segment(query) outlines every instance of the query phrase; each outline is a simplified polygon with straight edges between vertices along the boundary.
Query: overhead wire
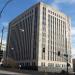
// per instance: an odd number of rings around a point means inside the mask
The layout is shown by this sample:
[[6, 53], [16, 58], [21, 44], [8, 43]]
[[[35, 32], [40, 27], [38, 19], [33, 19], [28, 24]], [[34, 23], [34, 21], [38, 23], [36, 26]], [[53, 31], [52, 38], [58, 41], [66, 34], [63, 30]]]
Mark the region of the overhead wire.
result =
[[7, 5], [12, 1], [14, 0], [8, 0], [4, 5], [0, 12], [0, 18], [2, 14]]

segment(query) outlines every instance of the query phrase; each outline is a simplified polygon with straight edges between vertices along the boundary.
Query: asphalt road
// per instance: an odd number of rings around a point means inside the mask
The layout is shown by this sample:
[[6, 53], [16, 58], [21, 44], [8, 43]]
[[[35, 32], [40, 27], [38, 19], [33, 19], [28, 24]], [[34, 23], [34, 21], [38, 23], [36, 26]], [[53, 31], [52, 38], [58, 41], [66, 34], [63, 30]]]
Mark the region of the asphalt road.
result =
[[0, 75], [27, 75], [29, 74], [24, 74], [20, 73], [12, 72], [0, 70]]

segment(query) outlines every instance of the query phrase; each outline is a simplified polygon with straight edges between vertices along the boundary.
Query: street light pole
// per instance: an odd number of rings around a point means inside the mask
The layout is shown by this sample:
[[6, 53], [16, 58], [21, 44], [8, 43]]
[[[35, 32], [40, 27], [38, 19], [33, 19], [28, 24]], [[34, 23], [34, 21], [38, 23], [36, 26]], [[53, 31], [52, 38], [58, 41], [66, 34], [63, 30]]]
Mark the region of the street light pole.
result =
[[67, 58], [67, 75], [68, 75], [68, 56]]
[[67, 70], [67, 75], [68, 75], [68, 65], [69, 67], [68, 58], [68, 54], [64, 54], [65, 58], [66, 56], [66, 60], [67, 64], [66, 62]]
[[68, 75], [68, 57], [67, 46], [67, 38], [65, 38], [65, 44], [66, 54], [63, 56], [66, 56], [67, 64], [66, 63], [67, 69], [67, 75]]

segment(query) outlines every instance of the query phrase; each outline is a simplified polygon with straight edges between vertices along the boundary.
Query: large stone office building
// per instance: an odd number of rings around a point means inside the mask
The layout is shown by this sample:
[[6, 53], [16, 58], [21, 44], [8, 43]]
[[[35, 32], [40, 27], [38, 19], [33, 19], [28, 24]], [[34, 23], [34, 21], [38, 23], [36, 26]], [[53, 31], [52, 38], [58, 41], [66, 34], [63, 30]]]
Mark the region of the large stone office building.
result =
[[[64, 54], [68, 53], [68, 61], [70, 64], [71, 65], [70, 68], [72, 68], [72, 64], [70, 54], [71, 56], [71, 22], [70, 18], [63, 13], [53, 8], [49, 5], [42, 2], [39, 2], [31, 7], [20, 15], [10, 22], [9, 27], [7, 43], [7, 57], [9, 57], [15, 60], [19, 64], [26, 67], [29, 66], [36, 66], [35, 68], [39, 70], [40, 71], [45, 71], [43, 70], [54, 72], [60, 72], [62, 70], [66, 70], [66, 56], [65, 58]], [[60, 56], [58, 54], [59, 52]]]

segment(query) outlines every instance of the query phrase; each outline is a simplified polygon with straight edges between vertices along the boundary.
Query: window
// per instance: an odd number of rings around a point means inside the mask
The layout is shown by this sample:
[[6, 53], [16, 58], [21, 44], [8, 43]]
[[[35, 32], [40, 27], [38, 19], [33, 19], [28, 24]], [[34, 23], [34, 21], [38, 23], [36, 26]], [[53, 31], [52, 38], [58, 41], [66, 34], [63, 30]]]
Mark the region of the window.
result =
[[43, 52], [45, 53], [45, 48], [43, 48]]
[[36, 48], [33, 48], [33, 59], [36, 59]]
[[51, 51], [48, 51], [48, 60], [50, 60], [51, 56]]
[[46, 37], [46, 9], [47, 8], [43, 7], [43, 11], [42, 20], [42, 59], [45, 60], [45, 49]]
[[56, 17], [56, 12], [55, 15]]
[[43, 24], [47, 25], [46, 24], [46, 9], [47, 8], [43, 7]]
[[43, 68], [45, 66], [45, 62], [42, 62], [41, 65]]
[[46, 37], [46, 33], [42, 33], [42, 36], [45, 37]]
[[54, 67], [54, 64], [52, 63], [48, 63], [49, 68], [50, 67]]
[[54, 16], [54, 11], [53, 14]]
[[42, 44], [42, 48], [46, 47], [45, 46], [45, 44]]
[[62, 66], [59, 64], [54, 65], [57, 67], [58, 67]]
[[46, 23], [45, 20], [43, 20], [43, 24], [45, 27]]
[[46, 32], [46, 28], [47, 27], [43, 26], [43, 31]]
[[63, 68], [63, 63], [62, 66]]
[[35, 62], [32, 62], [32, 66], [36, 66]]
[[42, 42], [45, 44], [46, 43], [46, 39], [44, 38], [42, 38]]
[[47, 11], [50, 13], [50, 10]]
[[42, 59], [45, 60], [45, 46], [42, 50]]

